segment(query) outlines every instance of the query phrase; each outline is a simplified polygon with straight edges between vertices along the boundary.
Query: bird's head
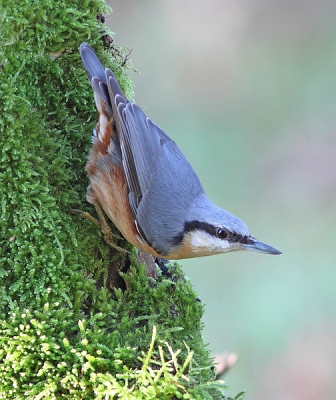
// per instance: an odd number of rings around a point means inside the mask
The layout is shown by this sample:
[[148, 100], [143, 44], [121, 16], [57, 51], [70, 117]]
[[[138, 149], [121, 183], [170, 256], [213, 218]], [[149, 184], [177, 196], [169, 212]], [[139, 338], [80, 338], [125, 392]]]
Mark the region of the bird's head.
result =
[[278, 250], [254, 238], [250, 233], [245, 223], [234, 215], [216, 206], [206, 198], [200, 198], [199, 201], [194, 203], [191, 208], [184, 226], [182, 245], [186, 254], [185, 258], [203, 256], [235, 251], [245, 250], [259, 252], [269, 254], [282, 254]]

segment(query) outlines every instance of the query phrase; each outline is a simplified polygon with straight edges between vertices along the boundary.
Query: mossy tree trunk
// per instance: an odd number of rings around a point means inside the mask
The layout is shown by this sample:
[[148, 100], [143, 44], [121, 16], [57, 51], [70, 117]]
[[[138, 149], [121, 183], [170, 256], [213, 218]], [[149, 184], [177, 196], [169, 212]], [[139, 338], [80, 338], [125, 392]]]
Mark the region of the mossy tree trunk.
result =
[[[0, 399], [76, 399], [123, 398], [127, 399], [184, 398], [222, 398], [222, 390], [214, 382], [214, 368], [201, 336], [203, 307], [177, 265], [168, 265], [154, 280], [146, 275], [145, 267], [139, 266], [133, 248], [127, 262], [107, 246], [96, 226], [69, 213], [69, 209], [76, 208], [93, 212], [85, 200], [87, 181], [85, 170], [86, 157], [90, 144], [90, 134], [96, 117], [92, 93], [79, 57], [78, 48], [82, 41], [87, 41], [93, 46], [104, 63], [114, 70], [127, 96], [132, 97], [131, 83], [125, 72], [124, 54], [115, 48], [104, 51], [101, 29], [106, 29], [96, 16], [107, 11], [104, 1], [58, 1], [4, 0], [1, 8], [0, 49], [0, 135], [1, 152], [0, 175], [0, 274], [2, 281], [0, 292]], [[128, 274], [122, 274], [127, 290], [115, 289], [114, 276], [110, 277], [111, 266], [128, 267]], [[105, 44], [110, 41], [110, 36], [105, 36]]]

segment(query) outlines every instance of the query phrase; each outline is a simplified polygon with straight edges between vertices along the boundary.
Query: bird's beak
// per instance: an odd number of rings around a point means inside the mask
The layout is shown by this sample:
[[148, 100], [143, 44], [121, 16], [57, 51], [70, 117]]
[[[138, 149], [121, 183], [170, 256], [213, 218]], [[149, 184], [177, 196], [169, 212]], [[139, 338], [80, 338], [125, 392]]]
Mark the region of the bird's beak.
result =
[[252, 241], [248, 244], [247, 244], [244, 246], [246, 250], [254, 251], [263, 253], [268, 254], [274, 254], [278, 255], [283, 253], [282, 252], [266, 244], [259, 241], [252, 237], [250, 238], [248, 238]]

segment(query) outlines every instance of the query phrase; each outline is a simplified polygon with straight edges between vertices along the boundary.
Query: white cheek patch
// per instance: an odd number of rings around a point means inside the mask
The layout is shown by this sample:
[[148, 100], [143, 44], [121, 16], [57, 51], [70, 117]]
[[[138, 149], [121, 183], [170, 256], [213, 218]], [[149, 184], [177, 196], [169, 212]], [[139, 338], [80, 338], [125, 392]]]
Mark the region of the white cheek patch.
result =
[[190, 237], [190, 245], [196, 252], [217, 253], [227, 252], [228, 251], [233, 250], [233, 244], [225, 240], [217, 238], [202, 230], [196, 230], [191, 232]]

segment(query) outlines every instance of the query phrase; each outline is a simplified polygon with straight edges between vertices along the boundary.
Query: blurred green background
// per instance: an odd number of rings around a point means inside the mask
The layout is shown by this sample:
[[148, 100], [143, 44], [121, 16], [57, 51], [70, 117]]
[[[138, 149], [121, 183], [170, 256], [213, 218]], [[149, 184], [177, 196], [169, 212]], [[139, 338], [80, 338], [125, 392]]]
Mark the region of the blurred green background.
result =
[[244, 220], [255, 237], [281, 250], [284, 255], [272, 256], [250, 253], [239, 253], [182, 261], [185, 271], [206, 305], [204, 336], [214, 354], [232, 350], [238, 354], [238, 362], [224, 378], [232, 386], [231, 395], [242, 389], [249, 389], [247, 400], [297, 400], [336, 399], [336, 239], [336, 2], [321, 0], [268, 1], [264, 0], [148, 0], [144, 1], [116, 0], [108, 2], [114, 10], [106, 22], [116, 34], [114, 40], [119, 46], [130, 45], [133, 64], [142, 74], [134, 74], [136, 102], [145, 109], [145, 113], [175, 140], [197, 172], [210, 198], [216, 203]]

